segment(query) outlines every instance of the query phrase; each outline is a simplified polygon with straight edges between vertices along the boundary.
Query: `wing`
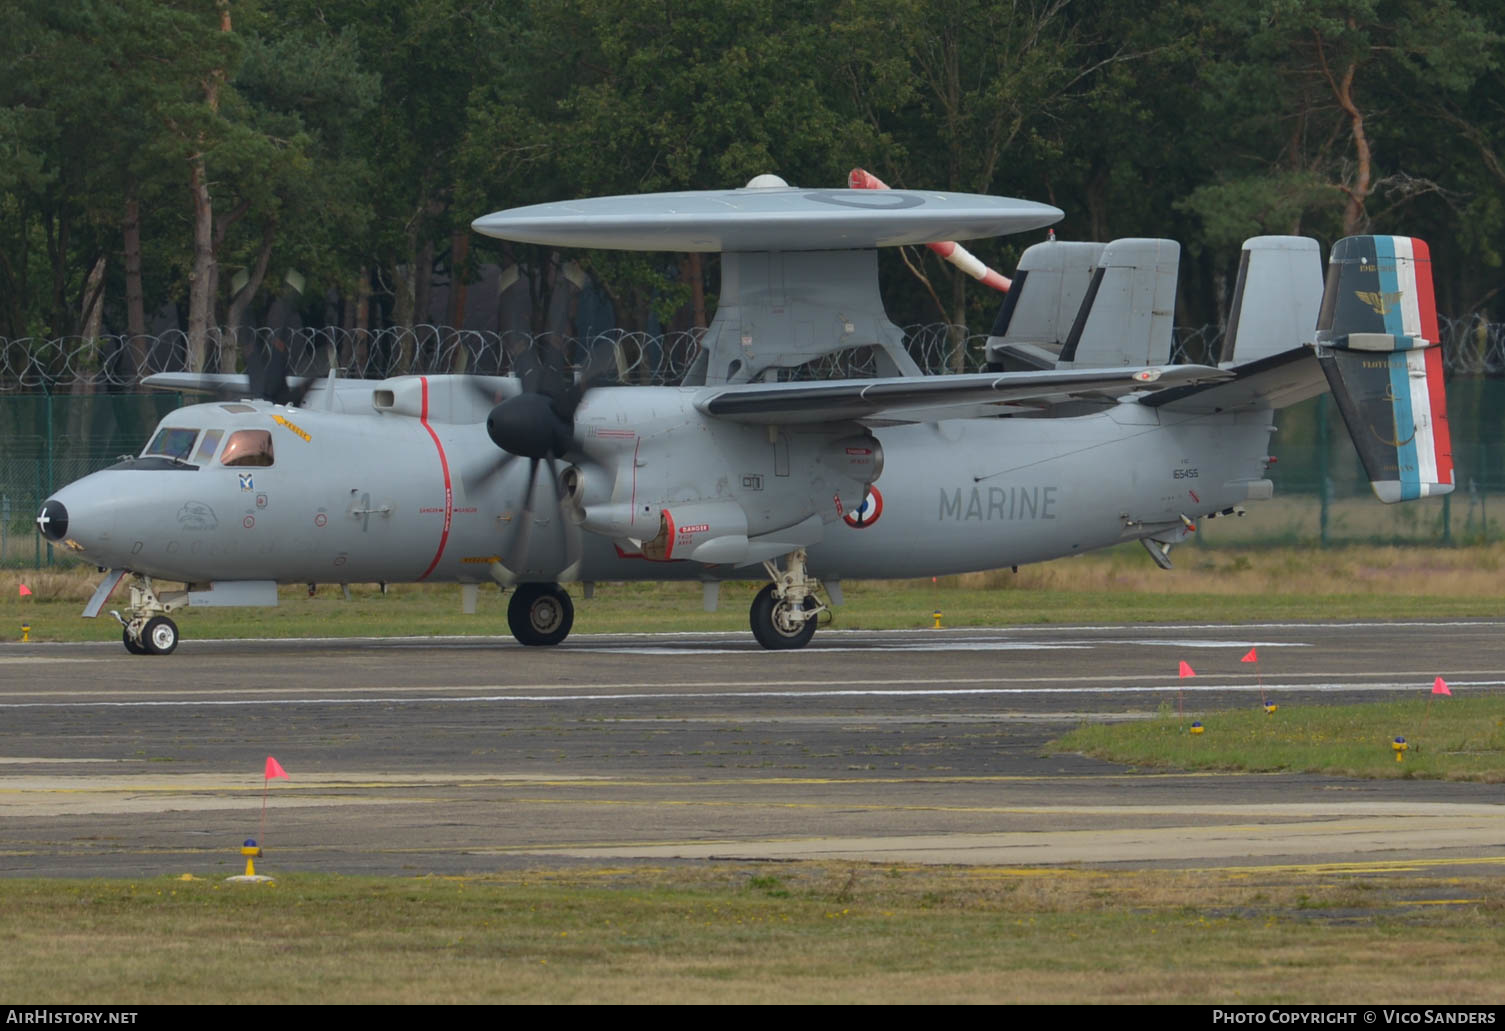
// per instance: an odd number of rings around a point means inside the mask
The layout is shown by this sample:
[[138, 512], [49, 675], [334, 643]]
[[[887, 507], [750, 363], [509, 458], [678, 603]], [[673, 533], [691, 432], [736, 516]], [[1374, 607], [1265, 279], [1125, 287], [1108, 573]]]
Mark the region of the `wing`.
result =
[[220, 373], [162, 372], [143, 377], [141, 384], [152, 389], [213, 394], [223, 398], [237, 399], [255, 396], [248, 375], [241, 373]]
[[920, 421], [936, 419], [936, 410], [954, 406], [1011, 404], [1043, 407], [1079, 399], [1111, 399], [1135, 392], [1232, 379], [1232, 373], [1207, 366], [1179, 365], [1161, 367], [970, 374], [801, 383], [745, 384], [708, 389], [696, 401], [697, 408], [708, 416], [739, 422], [775, 424], [815, 423], [880, 417], [890, 421]]

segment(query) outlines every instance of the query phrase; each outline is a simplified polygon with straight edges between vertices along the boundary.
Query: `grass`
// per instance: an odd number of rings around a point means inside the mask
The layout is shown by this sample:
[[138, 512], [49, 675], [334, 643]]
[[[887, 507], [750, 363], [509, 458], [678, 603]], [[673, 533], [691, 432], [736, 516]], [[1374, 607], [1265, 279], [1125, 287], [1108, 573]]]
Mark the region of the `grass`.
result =
[[1505, 886], [1498, 877], [1399, 876], [1383, 869], [1111, 872], [902, 868], [833, 864], [543, 872], [488, 877], [400, 880], [300, 874], [271, 887], [241, 888], [211, 880], [0, 882], [0, 937], [6, 944], [0, 995], [33, 1003], [309, 1003], [813, 1002], [1248, 1003], [1385, 1001], [1466, 1003], [1497, 1002], [1505, 975]]
[[[1085, 724], [1055, 743], [1055, 748], [1137, 766], [1255, 771], [1298, 771], [1373, 778], [1425, 778], [1505, 783], [1505, 696], [1429, 698], [1422, 688], [1416, 698], [1345, 706], [1281, 706], [1271, 715], [1256, 707], [1179, 718], [1166, 706], [1156, 719], [1112, 724]], [[1393, 740], [1404, 736], [1408, 747], [1401, 762], [1396, 762]], [[1205, 726], [1201, 735], [1188, 732], [1195, 719]]]
[[[883, 629], [928, 627], [938, 607], [947, 626], [985, 626], [1071, 622], [1232, 622], [1335, 618], [1495, 618], [1505, 611], [1505, 544], [1462, 548], [1238, 549], [1185, 547], [1176, 552], [1177, 569], [1168, 573], [1155, 568], [1137, 545], [1022, 568], [917, 581], [848, 581], [844, 586], [846, 604], [836, 610], [837, 627]], [[323, 585], [312, 599], [304, 587], [284, 587], [276, 609], [190, 609], [177, 616], [185, 638], [506, 634], [506, 598], [492, 587], [482, 587], [476, 616], [463, 615], [457, 585], [394, 585], [385, 596], [372, 585], [356, 584], [347, 603], [337, 585]], [[698, 583], [600, 584], [595, 600], [585, 601], [576, 589], [576, 632], [685, 631], [743, 631], [747, 625], [747, 607], [761, 582], [724, 584], [718, 613], [703, 612]], [[77, 617], [100, 575], [90, 570], [0, 573], [0, 640], [17, 640], [24, 621], [34, 641], [117, 640], [121, 631], [112, 619], [83, 620]], [[122, 586], [110, 604], [119, 608], [126, 596]], [[1328, 585], [1322, 594], [1313, 593], [1312, 584]], [[22, 582], [34, 593], [19, 597]]]

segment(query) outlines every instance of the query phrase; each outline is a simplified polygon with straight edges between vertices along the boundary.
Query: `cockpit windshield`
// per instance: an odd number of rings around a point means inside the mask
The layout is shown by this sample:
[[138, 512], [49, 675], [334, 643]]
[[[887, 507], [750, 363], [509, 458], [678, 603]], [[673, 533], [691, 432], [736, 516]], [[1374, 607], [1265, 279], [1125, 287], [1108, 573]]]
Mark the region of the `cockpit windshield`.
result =
[[164, 427], [160, 428], [141, 456], [160, 456], [181, 461], [187, 461], [199, 432], [198, 428]]
[[194, 460], [196, 464], [203, 465], [211, 461], [215, 451], [223, 437], [225, 431], [221, 429], [208, 429], [204, 433], [197, 450]]

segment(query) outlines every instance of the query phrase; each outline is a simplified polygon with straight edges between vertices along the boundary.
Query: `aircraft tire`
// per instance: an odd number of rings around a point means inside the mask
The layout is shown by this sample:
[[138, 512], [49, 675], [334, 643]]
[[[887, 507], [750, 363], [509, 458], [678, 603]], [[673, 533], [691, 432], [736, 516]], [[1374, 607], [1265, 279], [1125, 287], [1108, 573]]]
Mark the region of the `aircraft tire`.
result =
[[[769, 583], [755, 597], [750, 609], [750, 625], [755, 638], [765, 649], [774, 650], [802, 649], [812, 638], [816, 629], [816, 619], [805, 620], [796, 633], [789, 633], [780, 628], [775, 618], [776, 608], [775, 586]], [[813, 597], [807, 597], [806, 605], [812, 607], [817, 603]]]
[[143, 655], [148, 654], [146, 647], [139, 641], [132, 637], [128, 628], [123, 628], [122, 633], [122, 638], [124, 646], [129, 653], [136, 655]]
[[175, 623], [169, 617], [157, 616], [148, 621], [141, 635], [143, 645], [147, 654], [160, 655], [172, 654], [179, 642], [179, 632]]
[[573, 621], [573, 605], [567, 592], [555, 584], [525, 583], [517, 586], [509, 603], [508, 610], [509, 627], [515, 638], [524, 646], [552, 646], [561, 643], [570, 632]]

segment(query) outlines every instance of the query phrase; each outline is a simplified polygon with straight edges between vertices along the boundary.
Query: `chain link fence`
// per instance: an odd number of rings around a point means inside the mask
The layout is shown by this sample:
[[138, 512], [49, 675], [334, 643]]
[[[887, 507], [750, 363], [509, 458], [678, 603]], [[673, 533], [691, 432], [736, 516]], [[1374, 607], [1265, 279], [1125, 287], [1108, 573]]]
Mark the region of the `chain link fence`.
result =
[[[1443, 318], [1443, 343], [1458, 489], [1451, 497], [1385, 507], [1374, 500], [1331, 400], [1321, 397], [1282, 411], [1274, 439], [1276, 500], [1252, 506], [1250, 518], [1203, 521], [1198, 538], [1205, 545], [1487, 542], [1501, 538], [1505, 501], [1492, 499], [1505, 485], [1505, 440], [1497, 413], [1505, 409], [1505, 325]], [[183, 371], [188, 352], [186, 335], [174, 332], [148, 337], [0, 341], [0, 566], [32, 567], [55, 561], [32, 522], [43, 500], [56, 488], [142, 448], [160, 417], [193, 399], [172, 393], [141, 391], [140, 378], [155, 371]], [[508, 374], [514, 356], [536, 343], [556, 347], [572, 365], [604, 343], [615, 347], [620, 382], [631, 384], [679, 383], [700, 349], [701, 331], [653, 335], [618, 331], [580, 340], [549, 335], [468, 331], [420, 326], [367, 331], [337, 329], [258, 330], [212, 336], [206, 371], [244, 369], [249, 348], [268, 348], [279, 334], [289, 344], [291, 375], [321, 374], [331, 347], [344, 377], [374, 379], [409, 373]], [[981, 370], [986, 335], [941, 324], [906, 328], [906, 347], [920, 366], [933, 374]], [[1219, 328], [1177, 328], [1173, 359], [1215, 364], [1223, 341]], [[873, 374], [860, 349], [804, 366], [800, 378]]]

